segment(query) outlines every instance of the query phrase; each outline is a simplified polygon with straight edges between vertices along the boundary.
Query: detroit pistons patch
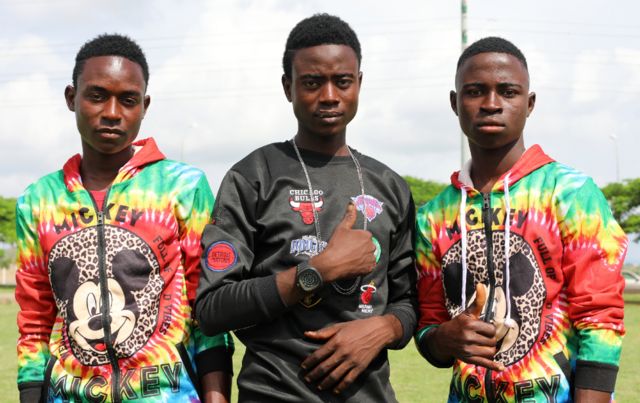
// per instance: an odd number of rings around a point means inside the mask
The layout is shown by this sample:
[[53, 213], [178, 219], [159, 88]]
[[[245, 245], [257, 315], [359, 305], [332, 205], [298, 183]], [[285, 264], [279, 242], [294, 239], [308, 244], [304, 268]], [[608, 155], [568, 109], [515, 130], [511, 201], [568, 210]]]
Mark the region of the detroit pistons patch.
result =
[[374, 220], [378, 215], [383, 213], [383, 203], [374, 197], [369, 195], [360, 195], [351, 198], [358, 211], [362, 212], [366, 219], [370, 222]]
[[217, 272], [225, 271], [234, 266], [237, 262], [237, 254], [235, 248], [229, 243], [225, 241], [218, 241], [209, 246], [206, 253], [206, 264], [207, 268], [213, 271], [219, 271]]

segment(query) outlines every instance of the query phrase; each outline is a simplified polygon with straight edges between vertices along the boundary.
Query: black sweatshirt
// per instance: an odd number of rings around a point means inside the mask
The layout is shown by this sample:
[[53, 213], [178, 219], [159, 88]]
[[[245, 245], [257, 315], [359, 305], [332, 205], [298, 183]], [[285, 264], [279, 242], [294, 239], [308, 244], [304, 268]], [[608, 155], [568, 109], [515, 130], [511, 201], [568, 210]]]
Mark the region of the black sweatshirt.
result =
[[[204, 334], [215, 334], [232, 329], [247, 348], [238, 380], [240, 401], [324, 402], [329, 401], [396, 401], [389, 380], [389, 366], [385, 349], [354, 384], [337, 397], [304, 382], [300, 363], [319, 347], [318, 343], [304, 338], [304, 331], [320, 329], [336, 323], [391, 313], [402, 323], [403, 337], [393, 348], [403, 348], [411, 338], [416, 326], [415, 272], [413, 248], [414, 224], [414, 206], [408, 186], [402, 178], [380, 162], [353, 151], [362, 168], [366, 200], [364, 204], [355, 165], [350, 157], [331, 157], [300, 149], [315, 193], [310, 197], [304, 173], [290, 141], [263, 146], [236, 164], [226, 175], [219, 190], [214, 211], [214, 224], [207, 225], [202, 238], [203, 250], [201, 277], [196, 300], [197, 317]], [[363, 228], [363, 220], [368, 219], [368, 229], [379, 242], [382, 253], [375, 269], [361, 280], [351, 295], [342, 295], [328, 283], [312, 298], [287, 308], [281, 299], [276, 286], [275, 275], [296, 265], [324, 247], [343, 216], [350, 199], [355, 202], [358, 213], [355, 228]], [[311, 203], [315, 203], [321, 232], [322, 246], [317, 243]], [[355, 280], [344, 280], [339, 282], [344, 290], [353, 286]]]

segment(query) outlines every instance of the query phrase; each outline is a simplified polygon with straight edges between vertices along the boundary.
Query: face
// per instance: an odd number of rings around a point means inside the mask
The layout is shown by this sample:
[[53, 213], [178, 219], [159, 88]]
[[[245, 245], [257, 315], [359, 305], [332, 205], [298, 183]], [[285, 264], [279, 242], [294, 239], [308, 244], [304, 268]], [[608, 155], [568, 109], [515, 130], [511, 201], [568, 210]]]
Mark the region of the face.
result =
[[128, 148], [135, 139], [139, 131], [142, 120], [150, 103], [150, 97], [145, 95], [146, 88], [142, 68], [136, 63], [120, 56], [99, 56], [86, 60], [84, 67], [77, 80], [77, 88], [69, 85], [64, 92], [68, 108], [75, 113], [77, 125], [82, 140], [84, 152], [94, 152], [102, 154], [116, 154]]
[[292, 75], [291, 80], [283, 76], [282, 82], [286, 97], [292, 103], [294, 112], [298, 122], [298, 134], [323, 137], [337, 135], [344, 135], [346, 127], [356, 114], [362, 74], [359, 70], [357, 57], [353, 49], [345, 45], [331, 45], [316, 46], [297, 50], [292, 61]]
[[535, 102], [535, 93], [529, 93], [529, 75], [523, 64], [514, 56], [504, 53], [487, 52], [476, 55], [466, 60], [456, 74], [456, 92], [452, 91], [450, 95], [451, 107], [458, 117], [461, 128], [469, 140], [470, 147], [477, 147], [485, 149], [496, 149], [513, 143], [521, 139], [527, 117], [532, 112]]

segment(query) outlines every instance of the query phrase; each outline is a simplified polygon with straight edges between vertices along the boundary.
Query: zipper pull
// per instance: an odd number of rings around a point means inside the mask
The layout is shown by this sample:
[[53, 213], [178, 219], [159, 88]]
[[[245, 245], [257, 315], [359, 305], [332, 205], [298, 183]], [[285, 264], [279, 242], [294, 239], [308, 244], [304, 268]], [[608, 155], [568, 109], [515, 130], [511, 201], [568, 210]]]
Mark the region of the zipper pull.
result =
[[489, 209], [491, 204], [490, 201], [490, 193], [483, 193], [483, 208], [485, 209]]
[[104, 225], [104, 213], [102, 211], [98, 211], [97, 214], [97, 221], [98, 225]]

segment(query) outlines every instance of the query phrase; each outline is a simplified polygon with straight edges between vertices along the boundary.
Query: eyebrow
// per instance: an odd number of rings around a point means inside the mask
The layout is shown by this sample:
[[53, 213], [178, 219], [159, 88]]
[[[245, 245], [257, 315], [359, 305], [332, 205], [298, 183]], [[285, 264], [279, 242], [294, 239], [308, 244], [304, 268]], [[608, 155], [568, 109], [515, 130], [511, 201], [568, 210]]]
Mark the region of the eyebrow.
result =
[[[500, 87], [516, 87], [523, 88], [524, 86], [520, 84], [516, 83], [508, 82], [499, 82], [497, 85]], [[462, 84], [462, 88], [474, 86], [486, 86], [487, 84], [483, 82], [473, 82], [469, 83]]]
[[[108, 92], [106, 88], [96, 85], [90, 85], [85, 88], [85, 91], [93, 91]], [[130, 96], [132, 95], [135, 96], [141, 96], [142, 92], [134, 90], [126, 90], [122, 92], [118, 95]]]
[[[300, 76], [301, 79], [321, 79], [325, 77], [325, 75], [317, 74], [309, 73], [311, 74], [305, 74]], [[337, 73], [339, 74], [334, 74], [330, 76], [333, 77], [337, 77], [341, 78], [346, 77], [354, 78], [356, 76], [352, 73]]]

